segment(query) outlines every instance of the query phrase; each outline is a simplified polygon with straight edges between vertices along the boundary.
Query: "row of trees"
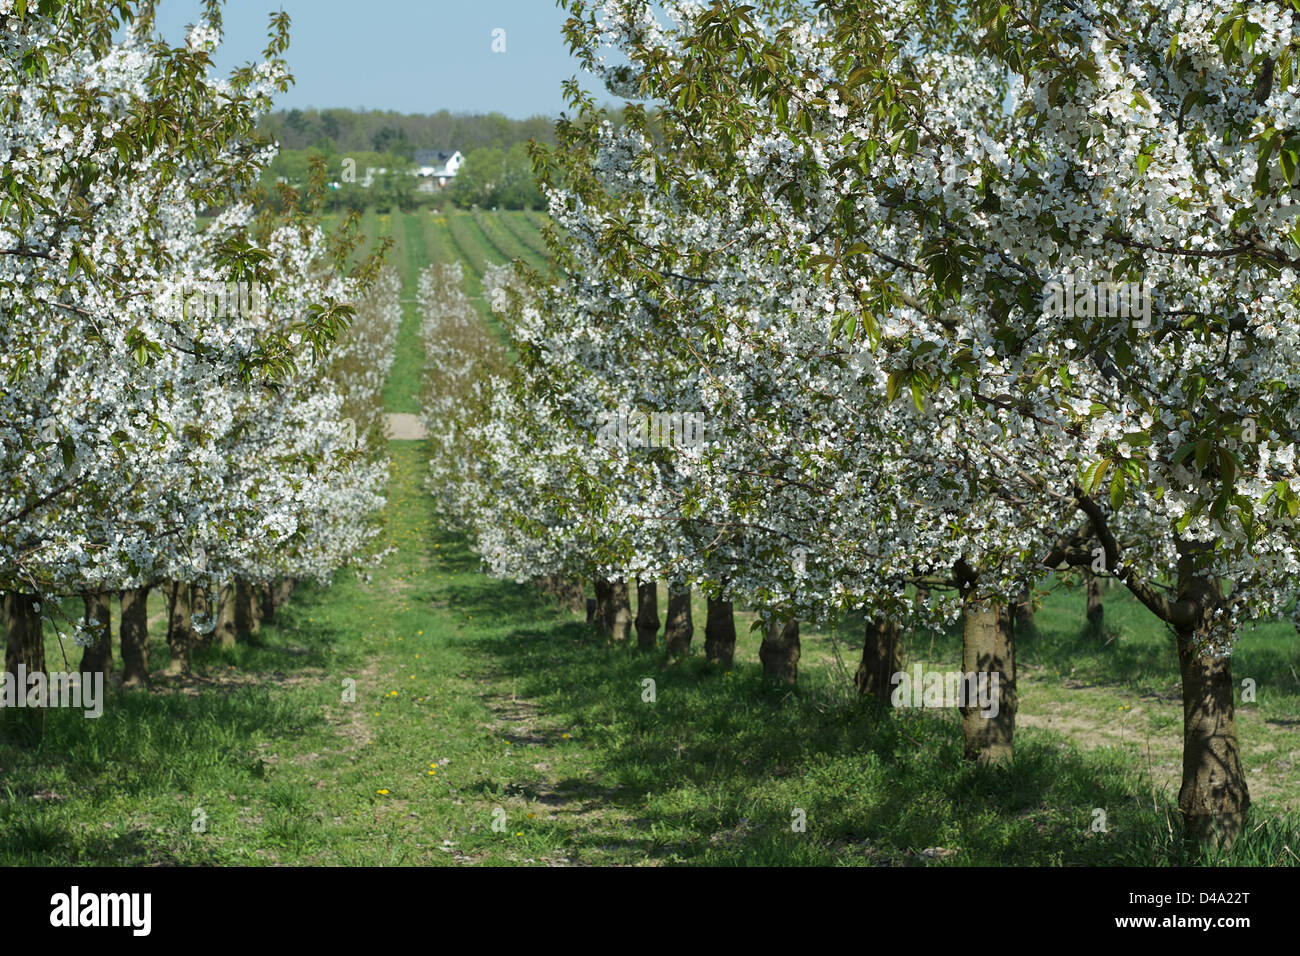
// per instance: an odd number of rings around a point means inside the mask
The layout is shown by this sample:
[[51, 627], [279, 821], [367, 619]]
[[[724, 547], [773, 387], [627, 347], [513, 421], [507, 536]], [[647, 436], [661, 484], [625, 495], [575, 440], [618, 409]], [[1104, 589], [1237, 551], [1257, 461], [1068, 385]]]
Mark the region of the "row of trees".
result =
[[494, 148], [506, 151], [518, 144], [533, 140], [546, 143], [554, 142], [554, 118], [539, 116], [516, 121], [499, 113], [479, 114], [455, 114], [445, 110], [429, 114], [403, 114], [391, 111], [369, 111], [335, 108], [319, 110], [281, 110], [267, 114], [258, 123], [259, 132], [288, 150], [300, 150], [312, 147], [329, 152], [348, 154], [371, 150], [381, 153], [395, 152], [410, 159], [417, 149], [459, 149], [465, 154], [480, 148]]
[[[882, 698], [897, 664], [899, 627], [963, 622], [965, 670], [1000, 673], [998, 716], [962, 711], [968, 757], [997, 763], [1011, 758], [1015, 724], [1015, 607], [1068, 567], [1118, 580], [1176, 635], [1184, 700], [1184, 764], [1178, 802], [1189, 834], [1234, 836], [1250, 804], [1235, 732], [1230, 652], [1244, 627], [1294, 611], [1300, 478], [1296, 470], [1297, 300], [1295, 33], [1291, 8], [1218, 2], [1147, 9], [1109, 1], [890, 5], [782, 0], [759, 4], [569, 0], [568, 42], [615, 94], [635, 99], [617, 128], [575, 85], [553, 149], [535, 148], [550, 202], [557, 273], [502, 286], [516, 367], [461, 408], [467, 489], [447, 502], [498, 575], [596, 577], [599, 623], [617, 638], [630, 635], [629, 584], [667, 578], [672, 596], [699, 587], [710, 599], [709, 632], [725, 635], [732, 601], [758, 607], [767, 628], [760, 657], [774, 679], [796, 680], [799, 621], [826, 621], [857, 610], [867, 619], [858, 688]], [[704, 443], [663, 447], [633, 439], [660, 414], [700, 412], [708, 423]], [[609, 442], [596, 423], [627, 409], [632, 435]], [[1136, 291], [1137, 314], [1116, 310], [1114, 290]], [[623, 55], [616, 67], [601, 55], [610, 43]]]
[[[189, 645], [220, 622], [246, 630], [298, 579], [327, 580], [341, 568], [368, 563], [387, 470], [377, 409], [400, 313], [398, 279], [380, 270], [385, 245], [354, 263], [361, 240], [353, 219], [328, 236], [301, 209], [289, 216], [257, 215], [246, 199], [273, 152], [254, 130], [275, 93], [286, 88], [287, 17], [273, 15], [263, 59], [222, 79], [213, 76], [211, 56], [221, 37], [221, 0], [210, 0], [181, 48], [152, 39], [152, 4], [128, 0], [66, 0], [37, 4], [0, 3], [0, 314], [5, 343], [0, 352], [0, 585], [6, 613], [6, 672], [45, 670], [42, 615], [65, 633], [56, 613], [62, 597], [82, 595], [87, 614], [68, 630], [86, 649], [85, 669], [110, 671], [108, 595], [121, 593], [123, 682], [149, 682], [145, 601], [150, 588], [166, 588], [174, 666], [187, 670]], [[325, 170], [315, 169], [313, 187], [318, 195]]]

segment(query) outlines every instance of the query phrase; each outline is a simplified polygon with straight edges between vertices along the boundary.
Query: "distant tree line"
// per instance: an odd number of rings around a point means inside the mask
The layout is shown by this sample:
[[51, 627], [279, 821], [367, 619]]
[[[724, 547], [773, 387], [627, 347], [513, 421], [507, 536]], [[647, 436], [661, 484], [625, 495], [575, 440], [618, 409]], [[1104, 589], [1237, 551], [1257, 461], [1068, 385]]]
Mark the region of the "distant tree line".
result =
[[391, 152], [412, 158], [416, 149], [457, 149], [467, 156], [475, 149], [494, 147], [505, 151], [515, 144], [532, 139], [549, 144], [554, 144], [554, 118], [541, 115], [521, 120], [514, 120], [500, 113], [478, 114], [454, 114], [446, 110], [431, 114], [403, 114], [391, 111], [359, 111], [344, 109], [303, 110], [295, 109], [268, 114], [259, 125], [260, 131], [278, 141], [283, 149], [297, 150], [315, 147], [325, 152], [351, 153], [360, 151]]
[[[305, 184], [313, 155], [323, 159], [331, 187], [325, 194], [324, 211], [376, 209], [381, 212], [411, 210], [421, 206], [451, 203], [462, 207], [543, 208], [544, 202], [535, 182], [526, 145], [529, 139], [554, 145], [554, 119], [542, 116], [517, 121], [500, 114], [453, 114], [445, 110], [429, 115], [406, 115], [389, 111], [292, 110], [267, 115], [258, 129], [280, 143], [281, 151], [264, 173], [261, 204], [282, 213], [295, 194], [277, 188], [277, 182], [296, 187]], [[466, 160], [446, 189], [428, 193], [418, 191], [419, 180], [410, 174], [417, 149], [459, 150]], [[387, 170], [374, 176], [368, 187], [362, 185], [368, 168]], [[346, 174], [345, 160], [353, 160], [354, 182]]]

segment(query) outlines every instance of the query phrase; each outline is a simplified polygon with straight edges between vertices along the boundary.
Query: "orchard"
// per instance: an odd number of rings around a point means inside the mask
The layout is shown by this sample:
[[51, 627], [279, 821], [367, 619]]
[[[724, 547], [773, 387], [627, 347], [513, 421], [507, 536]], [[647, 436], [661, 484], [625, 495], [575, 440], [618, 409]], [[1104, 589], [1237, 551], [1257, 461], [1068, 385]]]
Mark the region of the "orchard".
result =
[[[216, 815], [240, 848], [184, 833], [154, 856], [184, 862], [567, 862], [636, 863], [587, 837], [621, 828], [673, 862], [1015, 862], [1019, 840], [1034, 863], [1295, 863], [1294, 775], [1300, 581], [1300, 3], [765, 0], [561, 0], [564, 44], [581, 66], [550, 140], [528, 145], [546, 216], [510, 209], [323, 212], [334, 171], [318, 156], [303, 182], [266, 189], [279, 148], [262, 130], [290, 83], [288, 15], [270, 16], [262, 58], [221, 77], [213, 66], [227, 12], [213, 0], [179, 47], [160, 39], [143, 0], [0, 0], [0, 572], [7, 675], [71, 671], [108, 687], [105, 727], [0, 710], [0, 761], [21, 783], [0, 801], [0, 834], [50, 825], [33, 795], [73, 787], [50, 757], [62, 746], [93, 774], [100, 732], [143, 762], [170, 760], [148, 721], [197, 700], [181, 733], [214, 755], [156, 786], [206, 821], [216, 792], [250, 812]], [[1099, 753], [1070, 751], [1068, 715], [1102, 700]], [[76, 863], [96, 862], [99, 852], [71, 808], [61, 820]], [[1271, 695], [1266, 722], [1280, 729], [1253, 753], [1244, 715]], [[1146, 766], [1128, 720], [1134, 698], [1164, 715], [1147, 725]], [[1177, 758], [1166, 777], [1150, 765], [1151, 727]], [[256, 837], [252, 804], [295, 809]], [[110, 813], [165, 814], [128, 798]], [[40, 839], [14, 859], [43, 862]]]

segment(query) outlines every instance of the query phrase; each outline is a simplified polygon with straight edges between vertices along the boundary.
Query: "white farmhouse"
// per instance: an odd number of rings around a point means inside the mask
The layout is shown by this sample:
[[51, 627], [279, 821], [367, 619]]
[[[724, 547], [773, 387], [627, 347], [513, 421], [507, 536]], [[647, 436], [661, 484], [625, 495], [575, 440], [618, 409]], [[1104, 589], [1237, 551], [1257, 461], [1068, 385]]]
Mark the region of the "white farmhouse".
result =
[[459, 150], [426, 150], [415, 151], [413, 174], [421, 178], [420, 191], [430, 192], [443, 188], [455, 177], [459, 168], [465, 160]]

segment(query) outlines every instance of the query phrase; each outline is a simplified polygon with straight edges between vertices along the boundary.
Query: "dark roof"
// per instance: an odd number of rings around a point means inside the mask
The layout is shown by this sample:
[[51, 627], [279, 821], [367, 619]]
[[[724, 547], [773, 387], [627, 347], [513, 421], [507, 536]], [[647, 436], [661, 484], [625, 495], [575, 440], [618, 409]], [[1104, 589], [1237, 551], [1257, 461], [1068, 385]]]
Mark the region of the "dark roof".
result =
[[414, 157], [416, 164], [422, 166], [427, 165], [440, 166], [445, 165], [448, 160], [458, 151], [454, 150], [442, 150], [422, 149], [415, 152]]

